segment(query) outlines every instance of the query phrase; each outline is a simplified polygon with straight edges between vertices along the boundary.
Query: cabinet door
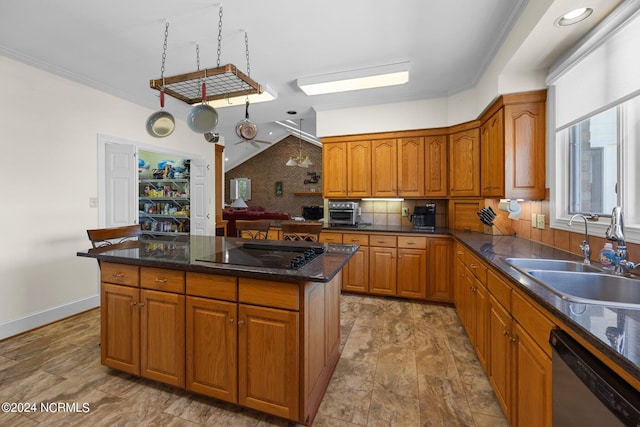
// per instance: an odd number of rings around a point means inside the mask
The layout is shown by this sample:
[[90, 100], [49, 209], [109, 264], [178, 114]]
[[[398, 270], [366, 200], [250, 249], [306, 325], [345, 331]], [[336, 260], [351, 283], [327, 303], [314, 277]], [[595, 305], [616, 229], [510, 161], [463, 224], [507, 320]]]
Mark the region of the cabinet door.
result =
[[480, 196], [480, 149], [479, 130], [478, 128], [459, 132], [450, 135], [449, 148], [449, 180], [450, 188], [449, 195], [453, 197], [469, 197]]
[[[348, 147], [347, 164], [347, 173], [348, 177], [347, 182], [348, 188], [347, 195], [350, 197], [367, 197], [371, 195], [371, 145], [370, 141], [355, 141], [346, 143]], [[328, 174], [334, 173], [331, 169]]]
[[238, 370], [239, 392], [238, 404], [285, 418], [295, 420], [299, 418], [299, 365], [298, 316], [297, 312], [241, 304], [239, 308], [238, 337], [239, 372]]
[[465, 267], [465, 275], [464, 280], [465, 284], [463, 288], [463, 297], [464, 301], [463, 306], [464, 308], [463, 325], [466, 331], [470, 341], [475, 348], [476, 336], [476, 307], [474, 291], [475, 278], [471, 272]]
[[397, 194], [397, 141], [394, 139], [388, 139], [384, 140], [376, 140], [371, 143], [372, 167], [372, 195], [380, 197], [395, 197]]
[[466, 269], [463, 260], [457, 257], [456, 256], [454, 263], [455, 267], [454, 268], [454, 302], [459, 319], [464, 326], [466, 323], [466, 293], [465, 289], [467, 284], [465, 274], [466, 276]]
[[504, 110], [500, 109], [489, 118], [481, 127], [481, 194], [485, 197], [504, 197], [504, 191]]
[[149, 290], [140, 290], [140, 311], [141, 316], [140, 327], [140, 336], [141, 376], [179, 387], [185, 387], [185, 295]]
[[101, 287], [101, 363], [106, 366], [140, 376], [140, 316], [138, 307], [139, 295], [139, 288], [117, 285], [102, 282]]
[[450, 280], [453, 254], [453, 243], [452, 239], [436, 238], [429, 239], [429, 259], [428, 268], [429, 272], [427, 297], [432, 300], [436, 300], [446, 302], [453, 302], [454, 287]]
[[322, 155], [323, 183], [323, 194], [324, 198], [347, 197], [347, 143], [328, 143], [323, 145]]
[[447, 136], [430, 136], [425, 138], [424, 196], [447, 196], [448, 192], [447, 183], [447, 175], [448, 171], [447, 162]]
[[427, 251], [420, 249], [398, 249], [397, 272], [397, 295], [404, 297], [422, 299], [426, 299], [427, 277]]
[[491, 383], [499, 403], [508, 420], [511, 420], [510, 416], [511, 410], [510, 396], [512, 361], [511, 363], [512, 337], [512, 319], [510, 314], [500, 305], [496, 299], [490, 296], [489, 329], [488, 333], [489, 343], [489, 367], [488, 371], [490, 383]]
[[399, 139], [397, 147], [398, 151], [397, 157], [398, 163], [397, 167], [398, 185], [397, 195], [407, 197], [424, 195], [424, 184], [425, 146], [423, 137], [414, 137], [412, 138], [405, 138]]
[[535, 342], [517, 322], [514, 325], [515, 350], [513, 372], [515, 379], [513, 393], [513, 426], [526, 427], [552, 426], [552, 397], [551, 392], [552, 380], [551, 359]]
[[505, 117], [505, 197], [510, 198], [537, 199], [545, 199], [545, 102], [533, 102], [518, 105], [508, 105], [504, 107]]
[[186, 300], [186, 388], [191, 391], [237, 404], [237, 304], [218, 300], [188, 296]]
[[475, 317], [475, 332], [476, 334], [474, 346], [479, 360], [486, 372], [488, 369], [488, 327], [489, 305], [489, 297], [485, 286], [476, 278], [474, 279]]
[[369, 288], [369, 247], [360, 247], [343, 269], [342, 274], [342, 289], [346, 291], [361, 292], [368, 292]]
[[388, 247], [369, 247], [369, 260], [370, 266], [369, 275], [370, 279], [369, 284], [369, 291], [374, 294], [389, 295], [396, 295], [396, 281], [397, 261], [396, 257], [397, 249]]

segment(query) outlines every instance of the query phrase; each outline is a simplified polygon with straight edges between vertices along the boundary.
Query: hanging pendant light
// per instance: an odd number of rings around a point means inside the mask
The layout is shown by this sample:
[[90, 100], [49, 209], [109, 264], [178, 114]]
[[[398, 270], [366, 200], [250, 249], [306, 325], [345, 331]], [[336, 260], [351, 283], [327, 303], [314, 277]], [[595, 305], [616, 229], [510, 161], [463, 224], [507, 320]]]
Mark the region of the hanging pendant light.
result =
[[300, 119], [299, 132], [299, 148], [297, 156], [290, 156], [289, 160], [284, 164], [287, 166], [297, 166], [303, 168], [307, 168], [313, 164], [310, 159], [308, 155], [304, 155], [302, 151], [302, 119]]

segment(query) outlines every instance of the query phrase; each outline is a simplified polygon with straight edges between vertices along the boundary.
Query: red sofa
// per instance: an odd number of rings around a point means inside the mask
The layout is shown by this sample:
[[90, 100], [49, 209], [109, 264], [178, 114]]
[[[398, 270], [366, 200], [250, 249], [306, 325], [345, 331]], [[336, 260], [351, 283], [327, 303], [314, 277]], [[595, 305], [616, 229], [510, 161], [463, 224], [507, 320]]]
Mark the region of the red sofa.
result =
[[223, 219], [229, 221], [227, 225], [227, 236], [232, 237], [236, 237], [237, 231], [235, 225], [235, 220], [257, 220], [261, 219], [284, 220], [290, 220], [291, 216], [289, 213], [277, 211], [271, 211], [259, 206], [243, 208], [238, 209], [232, 208], [223, 210]]

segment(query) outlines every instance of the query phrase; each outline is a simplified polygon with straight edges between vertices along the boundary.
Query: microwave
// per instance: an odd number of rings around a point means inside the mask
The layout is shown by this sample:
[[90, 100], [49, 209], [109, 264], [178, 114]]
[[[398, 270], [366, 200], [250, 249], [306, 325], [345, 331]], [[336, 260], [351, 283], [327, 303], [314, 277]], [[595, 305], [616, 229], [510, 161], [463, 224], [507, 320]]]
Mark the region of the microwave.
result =
[[329, 207], [329, 225], [339, 225], [356, 226], [358, 222], [359, 208], [359, 202], [344, 202], [329, 202], [328, 209]]

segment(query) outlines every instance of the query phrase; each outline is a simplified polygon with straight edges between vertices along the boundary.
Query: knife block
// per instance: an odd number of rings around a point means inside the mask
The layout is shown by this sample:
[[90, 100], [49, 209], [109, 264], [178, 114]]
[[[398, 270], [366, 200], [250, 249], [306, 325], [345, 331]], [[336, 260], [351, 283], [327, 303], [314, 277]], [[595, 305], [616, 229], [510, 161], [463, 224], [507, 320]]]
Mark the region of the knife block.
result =
[[514, 235], [515, 231], [511, 225], [510, 220], [499, 215], [494, 219], [492, 226], [484, 225], [484, 234], [493, 235]]

